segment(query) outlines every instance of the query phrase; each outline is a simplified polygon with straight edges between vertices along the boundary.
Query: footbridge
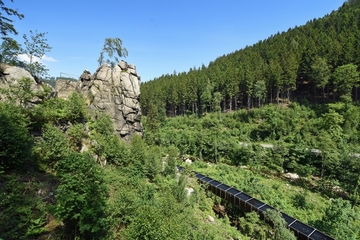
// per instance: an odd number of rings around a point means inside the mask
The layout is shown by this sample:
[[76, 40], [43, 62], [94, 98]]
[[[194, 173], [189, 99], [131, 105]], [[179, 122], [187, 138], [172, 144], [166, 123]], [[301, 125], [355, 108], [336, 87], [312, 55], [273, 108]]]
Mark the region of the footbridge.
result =
[[[228, 201], [243, 210], [247, 212], [253, 211], [257, 212], [262, 220], [265, 220], [264, 214], [267, 209], [271, 209], [276, 210], [275, 208], [253, 197], [246, 193], [236, 189], [230, 186], [204, 175], [196, 172], [193, 172], [198, 181], [202, 184], [206, 185], [208, 190], [217, 196]], [[287, 224], [287, 228], [291, 230], [299, 240], [335, 240], [335, 239], [316, 229], [290, 216], [285, 213], [281, 212], [283, 218]], [[178, 166], [179, 171], [183, 171], [183, 167]]]

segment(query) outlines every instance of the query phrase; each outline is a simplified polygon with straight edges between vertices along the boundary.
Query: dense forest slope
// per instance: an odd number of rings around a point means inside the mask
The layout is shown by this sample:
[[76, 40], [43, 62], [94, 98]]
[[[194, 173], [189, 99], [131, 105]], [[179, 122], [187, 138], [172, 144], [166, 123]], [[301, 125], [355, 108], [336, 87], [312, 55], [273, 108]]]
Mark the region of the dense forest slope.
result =
[[[10, 97], [0, 100], [0, 239], [249, 239], [276, 239], [289, 240], [295, 238], [286, 228], [278, 212], [269, 212], [269, 224], [261, 221], [256, 214], [243, 212], [218, 198], [207, 194], [192, 176], [190, 170], [194, 169], [243, 190], [341, 240], [360, 239], [359, 195], [360, 179], [359, 172], [360, 134], [360, 109], [357, 103], [357, 90], [360, 40], [360, 0], [346, 2], [340, 9], [321, 19], [310, 21], [304, 26], [291, 29], [285, 33], [279, 33], [254, 45], [219, 58], [206, 67], [159, 78], [141, 85], [141, 104], [147, 116], [143, 119], [145, 133], [143, 138], [136, 135], [127, 143], [115, 135], [110, 117], [100, 112], [90, 115], [83, 95], [73, 92], [68, 99], [47, 98], [35, 105], [31, 104], [32, 95], [28, 79], [22, 79], [15, 88], [4, 88], [0, 91]], [[188, 158], [195, 162], [186, 168], [183, 174], [176, 173], [176, 165]], [[286, 171], [298, 174], [297, 180], [284, 180], [283, 175]], [[271, 143], [273, 147], [264, 149], [260, 143]], [[170, 115], [186, 115], [167, 118], [166, 113]], [[220, 110], [236, 110], [221, 114]], [[294, 102], [295, 97], [302, 101]]]
[[360, 0], [346, 1], [341, 8], [319, 19], [309, 20], [305, 25], [292, 28], [286, 32], [276, 33], [268, 38], [257, 43], [218, 58], [207, 66], [203, 65], [199, 68], [192, 67], [189, 71], [170, 75], [164, 75], [151, 81], [142, 84], [141, 89], [142, 109], [145, 114], [154, 111], [175, 115], [187, 113], [200, 113], [219, 110], [235, 110], [241, 107], [256, 107], [268, 103], [278, 103], [306, 99], [312, 102], [335, 101], [352, 97], [356, 102], [358, 99], [356, 86], [358, 82], [358, 70], [360, 62]]
[[[191, 69], [187, 72], [162, 76], [141, 85], [141, 103], [144, 114], [145, 138], [148, 144], [164, 147], [176, 146], [182, 156], [210, 163], [232, 165], [233, 169], [221, 165], [213, 168], [199, 161], [196, 170], [206, 174], [212, 172], [215, 179], [225, 179], [231, 186], [237, 186], [250, 192], [255, 191], [261, 199], [265, 199], [269, 202], [285, 199], [275, 204], [290, 213], [295, 208], [287, 209], [286, 196], [269, 194], [274, 189], [279, 189], [276, 184], [268, 188], [259, 183], [259, 179], [253, 176], [247, 177], [242, 168], [250, 169], [252, 174], [265, 176], [264, 183], [271, 185], [274, 176], [283, 176], [284, 171], [298, 174], [301, 180], [296, 183], [303, 187], [302, 204], [314, 201], [306, 192], [319, 193], [327, 200], [316, 201], [307, 216], [319, 214], [315, 220], [306, 219], [318, 228], [339, 239], [359, 239], [360, 230], [358, 209], [360, 180], [359, 175], [359, 115], [358, 96], [360, 49], [360, 0], [344, 2], [343, 6], [322, 18], [309, 21], [306, 25], [290, 29], [286, 32], [276, 34], [253, 45], [218, 58], [207, 66]], [[304, 207], [295, 205], [300, 212], [294, 214], [304, 214]], [[270, 144], [271, 148], [262, 148], [263, 143]], [[323, 204], [329, 204], [327, 209], [319, 207]], [[295, 195], [291, 199], [299, 199]]]

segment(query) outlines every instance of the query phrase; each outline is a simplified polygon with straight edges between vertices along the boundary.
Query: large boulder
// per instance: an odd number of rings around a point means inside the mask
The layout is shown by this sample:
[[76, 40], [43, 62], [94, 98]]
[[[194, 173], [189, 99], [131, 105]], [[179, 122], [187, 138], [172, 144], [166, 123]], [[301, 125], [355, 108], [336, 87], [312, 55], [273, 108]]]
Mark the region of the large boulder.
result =
[[71, 90], [75, 90], [82, 94], [87, 100], [90, 109], [95, 109], [107, 113], [112, 119], [114, 126], [114, 131], [118, 133], [119, 136], [129, 142], [133, 134], [143, 135], [143, 128], [141, 122], [141, 112], [139, 100], [140, 98], [140, 76], [137, 75], [135, 66], [131, 64], [129, 65], [124, 61], [120, 61], [113, 69], [107, 64], [100, 66], [93, 75], [87, 70], [84, 71], [80, 77], [77, 83], [73, 85], [69, 82], [57, 81], [56, 90], [57, 88], [59, 97], [66, 98]]
[[[30, 73], [24, 69], [16, 66], [11, 66], [1, 63], [0, 84], [0, 89], [4, 90], [0, 93], [0, 99], [6, 99], [10, 94], [13, 100], [14, 98], [18, 104], [22, 104], [26, 107], [30, 107], [34, 105], [42, 102], [44, 98], [52, 97], [56, 97], [56, 92], [54, 88], [47, 84], [40, 81], [36, 81]], [[23, 91], [23, 93], [27, 92], [28, 97], [30, 95], [32, 96], [28, 99], [20, 99]], [[19, 99], [16, 99], [18, 94]]]

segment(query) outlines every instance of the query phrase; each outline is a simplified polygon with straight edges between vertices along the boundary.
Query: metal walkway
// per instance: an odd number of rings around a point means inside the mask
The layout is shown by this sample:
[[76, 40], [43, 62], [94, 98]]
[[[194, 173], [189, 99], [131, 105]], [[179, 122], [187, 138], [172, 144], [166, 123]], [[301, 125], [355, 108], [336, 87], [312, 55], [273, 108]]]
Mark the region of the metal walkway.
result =
[[[225, 184], [206, 176], [196, 172], [194, 172], [196, 177], [200, 183], [207, 185], [207, 189], [216, 195], [239, 207], [243, 210], [248, 212], [252, 211], [256, 211], [260, 216], [260, 218], [264, 220], [264, 212], [268, 209], [276, 209], [269, 205], [245, 193]], [[303, 240], [336, 240], [335, 239], [308, 225], [282, 212], [281, 213], [283, 218], [286, 222], [289, 229], [293, 231], [298, 240]], [[183, 171], [182, 167], [178, 166], [179, 171]]]

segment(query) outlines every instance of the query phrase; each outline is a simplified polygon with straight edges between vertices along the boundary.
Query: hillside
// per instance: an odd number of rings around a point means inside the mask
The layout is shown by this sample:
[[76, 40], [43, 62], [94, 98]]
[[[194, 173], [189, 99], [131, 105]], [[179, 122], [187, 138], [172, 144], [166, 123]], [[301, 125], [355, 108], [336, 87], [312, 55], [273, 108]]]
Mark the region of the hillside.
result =
[[[359, 201], [360, 167], [358, 154], [353, 154], [360, 152], [359, 132], [360, 128], [359, 122], [360, 110], [359, 106], [348, 103], [334, 103], [312, 106], [300, 105], [295, 102], [287, 106], [268, 105], [259, 109], [242, 110], [226, 113], [208, 113], [204, 116], [193, 115], [172, 117], [160, 122], [156, 126], [145, 117], [145, 139], [148, 144], [164, 147], [174, 146], [179, 149], [180, 156], [184, 159], [192, 159], [195, 163], [192, 169], [235, 187], [291, 215], [314, 226], [338, 239], [359, 239], [360, 228]], [[342, 218], [348, 219], [347, 224], [341, 226]], [[325, 216], [333, 213], [327, 211], [337, 211], [337, 214]]]
[[[216, 219], [211, 207], [212, 200], [206, 196], [204, 190], [194, 182], [188, 181], [185, 175], [179, 178], [175, 170], [177, 149], [173, 147], [165, 148], [147, 145], [139, 135], [134, 135], [130, 143], [126, 143], [114, 131], [110, 116], [99, 112], [94, 115], [94, 110], [89, 110], [84, 98], [75, 91], [66, 99], [51, 97], [32, 103], [33, 98], [38, 99], [34, 96], [43, 92], [32, 92], [31, 79], [22, 78], [11, 87], [1, 87], [1, 93], [6, 95], [0, 103], [0, 239], [165, 239], [205, 239], [209, 235], [216, 239], [238, 237], [239, 233], [226, 222]], [[187, 196], [185, 186], [193, 188], [194, 195]], [[2, 77], [1, 82], [7, 82]], [[207, 221], [211, 216], [212, 222]], [[165, 157], [167, 165], [163, 163]]]
[[[266, 223], [254, 212], [246, 212], [207, 192], [196, 180], [191, 171], [195, 170], [243, 191], [307, 223], [339, 240], [360, 240], [360, 163], [358, 154], [360, 150], [360, 107], [357, 93], [360, 59], [360, 0], [352, 0], [323, 18], [311, 20], [307, 24], [272, 36], [253, 45], [218, 58], [206, 66], [183, 73], [163, 76], [142, 84], [140, 97], [137, 74], [134, 67], [102, 65], [93, 76], [81, 77], [79, 82], [59, 81], [70, 86], [65, 98], [58, 98], [52, 88], [29, 77], [11, 78], [3, 67], [0, 72], [0, 240], [25, 239], [200, 239], [243, 239], [296, 240], [277, 211], [266, 211]], [[127, 111], [126, 119], [144, 125], [144, 134], [135, 134], [125, 140], [113, 125], [114, 113], [106, 114], [107, 107], [112, 110]], [[133, 115], [133, 105], [139, 103], [146, 116], [141, 118]], [[114, 81], [114, 68], [122, 76], [131, 77], [134, 81], [117, 78], [117, 85], [108, 85]], [[133, 95], [133, 100], [124, 100], [119, 93]], [[74, 90], [85, 86], [85, 95]], [[184, 172], [177, 171], [176, 165], [184, 166]], [[127, 84], [133, 91], [127, 90], [121, 84]]]
[[[357, 83], [360, 60], [360, 0], [346, 2], [337, 10], [321, 18], [308, 21], [305, 25], [293, 28], [281, 33], [275, 33], [270, 37], [255, 44], [222, 56], [205, 66], [173, 75], [164, 75], [141, 85], [143, 113], [147, 114], [155, 109], [159, 112], [163, 112], [170, 116], [189, 113], [203, 114], [205, 112], [221, 110], [235, 110], [246, 107], [248, 109], [271, 103], [287, 103], [293, 101], [307, 101], [314, 103], [332, 102], [341, 100], [358, 101]], [[343, 73], [348, 77], [342, 78]]]

